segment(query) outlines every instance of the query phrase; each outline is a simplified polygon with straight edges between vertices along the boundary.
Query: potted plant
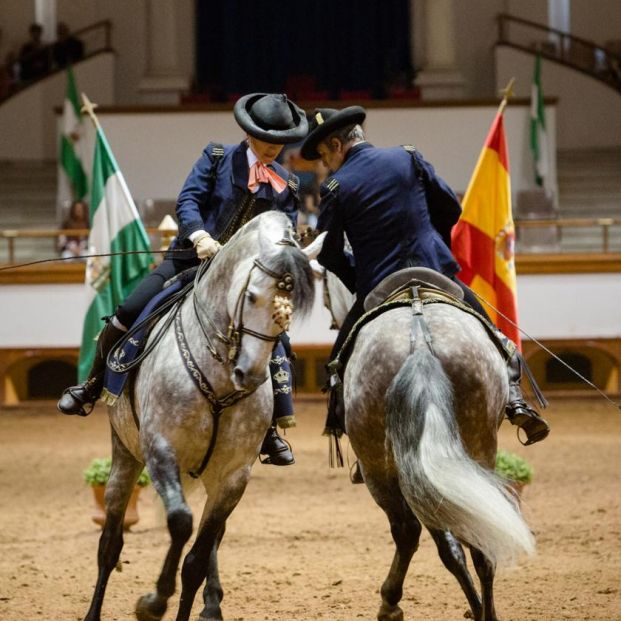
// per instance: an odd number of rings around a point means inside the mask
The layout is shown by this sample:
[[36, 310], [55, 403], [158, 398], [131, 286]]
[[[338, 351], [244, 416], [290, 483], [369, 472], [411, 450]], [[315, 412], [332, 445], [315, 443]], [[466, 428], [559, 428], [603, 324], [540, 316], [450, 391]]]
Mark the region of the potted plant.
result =
[[[112, 461], [110, 457], [105, 458], [96, 458], [92, 460], [87, 469], [83, 471], [84, 480], [92, 488], [95, 501], [95, 509], [92, 515], [92, 520], [97, 524], [101, 526], [105, 523], [105, 501], [104, 499], [105, 487], [109, 479]], [[139, 521], [139, 517], [137, 509], [137, 503], [140, 490], [151, 482], [147, 470], [143, 469], [139, 476], [135, 487], [131, 495], [124, 517], [124, 529], [127, 530]]]
[[496, 461], [495, 472], [507, 480], [507, 484], [515, 491], [519, 500], [523, 487], [532, 482], [534, 470], [532, 466], [523, 458], [518, 455], [505, 450], [498, 450], [496, 457]]

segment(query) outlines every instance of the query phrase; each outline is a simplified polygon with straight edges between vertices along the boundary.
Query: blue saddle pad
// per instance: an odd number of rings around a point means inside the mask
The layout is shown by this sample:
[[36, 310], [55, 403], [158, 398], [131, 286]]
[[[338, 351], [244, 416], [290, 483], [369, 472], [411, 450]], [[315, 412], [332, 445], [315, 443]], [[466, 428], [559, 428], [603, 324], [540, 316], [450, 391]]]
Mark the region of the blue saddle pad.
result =
[[[113, 360], [120, 364], [127, 364], [131, 362], [139, 355], [147, 341], [152, 325], [147, 324], [130, 338], [120, 350], [115, 348], [113, 352]], [[105, 375], [104, 386], [101, 399], [109, 405], [114, 405], [123, 391], [130, 372], [118, 372], [107, 366]], [[150, 300], [137, 319], [134, 326], [143, 321], [170, 297], [179, 291], [186, 284], [181, 280], [176, 280]]]

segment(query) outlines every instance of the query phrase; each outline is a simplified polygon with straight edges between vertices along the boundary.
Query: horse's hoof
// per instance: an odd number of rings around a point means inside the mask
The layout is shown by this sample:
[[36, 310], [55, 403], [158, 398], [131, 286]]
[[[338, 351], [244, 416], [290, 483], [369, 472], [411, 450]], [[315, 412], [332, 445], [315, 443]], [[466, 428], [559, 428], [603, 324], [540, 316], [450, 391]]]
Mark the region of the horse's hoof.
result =
[[378, 621], [403, 621], [404, 617], [402, 609], [398, 606], [391, 606], [383, 602], [377, 616]]
[[136, 604], [135, 613], [138, 621], [160, 621], [165, 613], [167, 608], [167, 603], [165, 599], [155, 593], [150, 593], [141, 597]]
[[202, 613], [198, 616], [198, 621], [223, 621], [223, 618], [221, 613], [214, 614], [210, 614], [206, 616]]

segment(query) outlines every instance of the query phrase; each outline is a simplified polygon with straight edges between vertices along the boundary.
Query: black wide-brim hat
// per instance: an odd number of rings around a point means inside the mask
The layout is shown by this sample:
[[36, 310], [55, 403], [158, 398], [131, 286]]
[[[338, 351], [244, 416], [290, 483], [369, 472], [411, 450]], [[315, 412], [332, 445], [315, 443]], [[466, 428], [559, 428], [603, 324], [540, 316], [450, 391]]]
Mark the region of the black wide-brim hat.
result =
[[254, 93], [241, 97], [234, 105], [234, 116], [238, 124], [251, 136], [259, 140], [273, 144], [287, 144], [297, 142], [304, 138], [308, 132], [308, 122], [304, 110], [288, 99], [285, 94]]
[[300, 153], [303, 158], [307, 160], [317, 160], [320, 156], [317, 150], [317, 145], [332, 133], [344, 127], [351, 125], [359, 125], [363, 123], [366, 117], [366, 110], [360, 106], [351, 106], [340, 110], [328, 108], [320, 108], [316, 109], [310, 118], [311, 126], [311, 130], [305, 139], [301, 147]]

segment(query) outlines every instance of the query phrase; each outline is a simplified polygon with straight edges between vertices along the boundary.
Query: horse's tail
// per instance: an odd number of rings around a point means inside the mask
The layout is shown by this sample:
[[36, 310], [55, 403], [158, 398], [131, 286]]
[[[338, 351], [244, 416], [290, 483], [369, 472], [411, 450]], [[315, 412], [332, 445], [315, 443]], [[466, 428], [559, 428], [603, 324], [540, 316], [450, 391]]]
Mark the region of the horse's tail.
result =
[[506, 490], [501, 479], [478, 464], [467, 455], [459, 434], [453, 408], [453, 388], [440, 362], [426, 346], [421, 343], [406, 360], [388, 389], [386, 423], [387, 439], [391, 444], [399, 476], [400, 487], [411, 509], [427, 527], [442, 530], [449, 530], [461, 541], [480, 550], [493, 562], [514, 562], [519, 553], [534, 553], [534, 539], [513, 498]]

